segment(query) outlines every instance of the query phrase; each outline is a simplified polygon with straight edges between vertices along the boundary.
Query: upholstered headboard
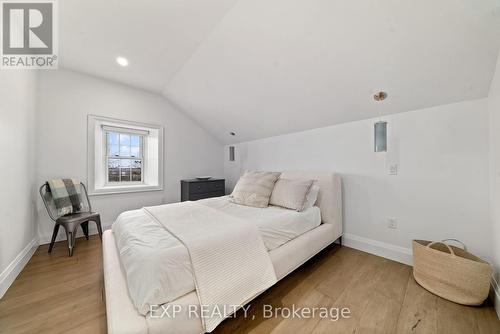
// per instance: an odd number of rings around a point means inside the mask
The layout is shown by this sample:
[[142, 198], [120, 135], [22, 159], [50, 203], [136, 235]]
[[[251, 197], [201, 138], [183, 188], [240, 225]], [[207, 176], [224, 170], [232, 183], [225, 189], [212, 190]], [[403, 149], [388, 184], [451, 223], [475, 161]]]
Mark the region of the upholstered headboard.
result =
[[337, 233], [342, 234], [342, 194], [341, 179], [337, 174], [329, 172], [313, 172], [291, 171], [286, 171], [281, 174], [280, 178], [289, 179], [312, 179], [317, 180], [320, 189], [316, 205], [321, 209], [322, 222], [335, 225]]

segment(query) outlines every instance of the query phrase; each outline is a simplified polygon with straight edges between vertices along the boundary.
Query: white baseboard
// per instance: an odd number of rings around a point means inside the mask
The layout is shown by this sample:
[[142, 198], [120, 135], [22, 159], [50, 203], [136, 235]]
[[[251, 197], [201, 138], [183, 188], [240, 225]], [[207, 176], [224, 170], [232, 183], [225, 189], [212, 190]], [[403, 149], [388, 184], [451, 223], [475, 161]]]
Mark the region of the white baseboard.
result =
[[[41, 235], [42, 234], [39, 235], [40, 245], [41, 245], [50, 243], [52, 235], [51, 234], [47, 234]], [[62, 241], [66, 240], [66, 235], [63, 227], [60, 227], [56, 241]], [[95, 223], [91, 222], [89, 224], [89, 235], [94, 235], [98, 233], [97, 228]], [[110, 223], [102, 223], [102, 228], [103, 232], [111, 228], [112, 222], [108, 222]], [[81, 229], [82, 228], [78, 228], [76, 237], [83, 237], [84, 235]]]
[[31, 258], [34, 253], [39, 245], [38, 239], [36, 236], [18, 255], [0, 275], [0, 298], [2, 298], [8, 289], [25, 266]]
[[412, 266], [412, 250], [408, 248], [401, 247], [371, 239], [366, 238], [351, 234], [343, 234], [342, 241], [343, 245], [392, 260]]
[[493, 276], [492, 276], [491, 280], [491, 284], [490, 297], [494, 304], [495, 309], [498, 317], [500, 320], [500, 286]]

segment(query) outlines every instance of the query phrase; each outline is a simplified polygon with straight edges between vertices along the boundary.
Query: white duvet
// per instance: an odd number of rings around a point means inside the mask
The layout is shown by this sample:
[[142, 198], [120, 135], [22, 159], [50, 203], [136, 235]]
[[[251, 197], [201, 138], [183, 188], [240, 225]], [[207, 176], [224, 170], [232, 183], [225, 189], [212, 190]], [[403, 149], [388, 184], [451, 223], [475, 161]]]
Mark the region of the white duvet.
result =
[[[195, 283], [191, 261], [188, 251], [185, 246], [175, 237], [167, 231], [163, 225], [144, 210], [145, 209], [123, 212], [112, 226], [121, 260], [127, 279], [130, 295], [140, 313], [145, 314], [149, 311], [149, 305], [158, 305], [170, 302], [185, 294], [195, 290]], [[226, 215], [232, 216], [242, 222], [256, 226], [268, 251], [273, 249], [302, 234], [318, 226], [321, 222], [319, 208], [314, 207], [303, 212], [298, 212], [277, 207], [259, 208], [249, 207], [231, 203], [226, 196], [198, 201], [196, 203], [218, 210]]]

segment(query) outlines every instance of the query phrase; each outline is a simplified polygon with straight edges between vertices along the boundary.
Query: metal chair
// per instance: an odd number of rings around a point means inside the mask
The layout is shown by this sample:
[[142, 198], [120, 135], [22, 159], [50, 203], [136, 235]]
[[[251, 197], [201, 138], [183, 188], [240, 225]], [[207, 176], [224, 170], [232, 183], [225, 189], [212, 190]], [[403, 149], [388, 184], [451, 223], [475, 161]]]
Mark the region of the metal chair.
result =
[[99, 213], [93, 212], [91, 206], [85, 185], [80, 183], [84, 193], [86, 201], [79, 212], [58, 217], [57, 216], [57, 212], [47, 181], [38, 189], [46, 209], [49, 216], [55, 223], [51, 241], [48, 252], [51, 253], [61, 224], [65, 229], [67, 238], [69, 254], [70, 258], [73, 254], [73, 250], [75, 246], [75, 238], [78, 226], [81, 226], [83, 232], [87, 240], [89, 239], [88, 224], [91, 221], [95, 222], [97, 226], [99, 236], [102, 240], [102, 228]]

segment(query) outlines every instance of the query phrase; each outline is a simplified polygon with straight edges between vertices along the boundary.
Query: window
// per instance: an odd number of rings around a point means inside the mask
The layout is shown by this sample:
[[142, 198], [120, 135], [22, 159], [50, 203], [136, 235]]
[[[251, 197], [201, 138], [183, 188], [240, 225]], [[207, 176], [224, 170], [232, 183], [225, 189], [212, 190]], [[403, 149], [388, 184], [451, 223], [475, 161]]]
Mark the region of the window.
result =
[[131, 133], [129, 128], [121, 130], [110, 128], [105, 128], [106, 162], [106, 170], [107, 174], [106, 179], [108, 183], [118, 183], [143, 182], [143, 168], [144, 164], [143, 153], [143, 143], [148, 134], [143, 134]]
[[89, 193], [93, 194], [156, 190], [162, 190], [163, 127], [128, 121], [125, 121], [90, 115], [89, 120]]

